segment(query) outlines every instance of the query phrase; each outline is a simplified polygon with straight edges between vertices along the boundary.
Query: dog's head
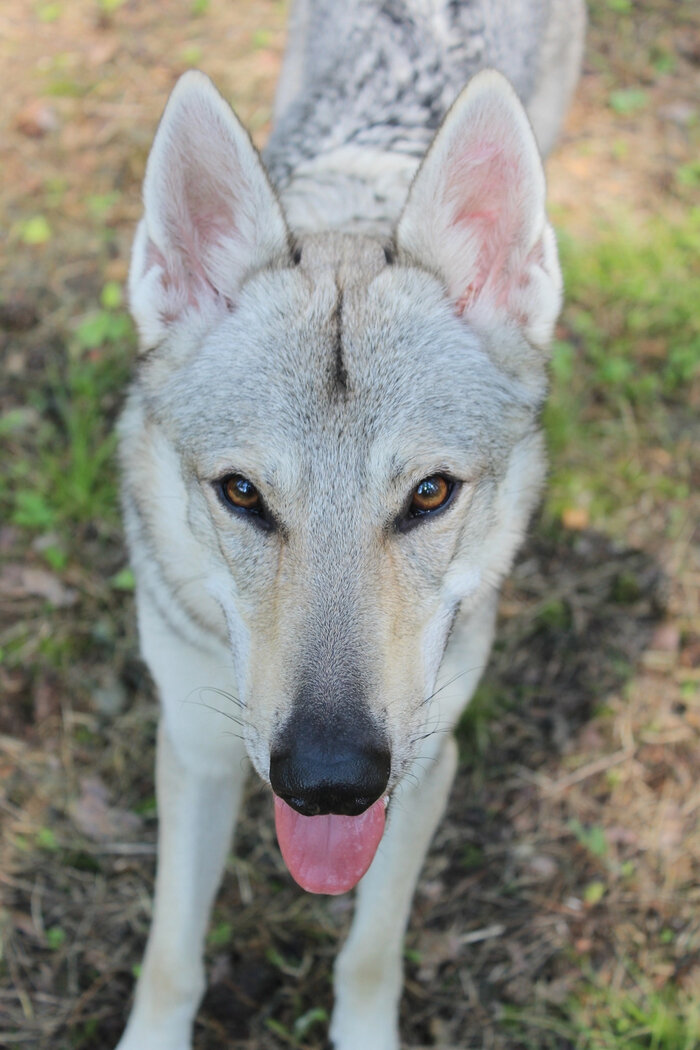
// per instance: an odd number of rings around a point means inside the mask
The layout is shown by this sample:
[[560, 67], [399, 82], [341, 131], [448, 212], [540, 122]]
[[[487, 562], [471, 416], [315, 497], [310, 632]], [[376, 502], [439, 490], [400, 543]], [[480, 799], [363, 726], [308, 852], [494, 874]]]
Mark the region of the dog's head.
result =
[[528, 120], [507, 81], [490, 71], [476, 77], [451, 109], [415, 178], [392, 242], [334, 232], [292, 239], [259, 157], [232, 112], [203, 75], [187, 74], [172, 93], [150, 156], [144, 188], [145, 213], [136, 236], [130, 280], [130, 301], [145, 353], [123, 433], [124, 452], [148, 477], [149, 520], [160, 533], [164, 577], [214, 631], [225, 620], [245, 710], [247, 744], [254, 766], [296, 813], [358, 815], [388, 793], [413, 760], [456, 609], [475, 610], [506, 573], [539, 491], [544, 466], [536, 417], [546, 389], [546, 349], [560, 304], [560, 280], [553, 233], [545, 217], [543, 171]]

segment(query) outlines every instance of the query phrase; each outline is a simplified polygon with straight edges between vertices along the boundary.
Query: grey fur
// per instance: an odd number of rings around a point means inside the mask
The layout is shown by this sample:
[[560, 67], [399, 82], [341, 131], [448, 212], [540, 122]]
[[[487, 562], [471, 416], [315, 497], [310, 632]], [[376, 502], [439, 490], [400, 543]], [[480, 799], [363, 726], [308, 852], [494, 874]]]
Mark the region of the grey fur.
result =
[[[547, 348], [560, 302], [561, 283], [537, 145], [521, 105], [502, 76], [484, 71], [454, 100], [470, 75], [491, 65], [506, 71], [529, 110], [543, 150], [550, 147], [576, 76], [583, 27], [580, 0], [502, 0], [296, 1], [277, 102], [278, 123], [266, 152], [269, 178], [243, 129], [205, 76], [187, 73], [173, 91], [154, 143], [144, 185], [145, 209], [132, 252], [129, 296], [144, 350], [120, 425], [124, 515], [136, 580], [141, 646], [163, 700], [158, 749], [159, 861], [153, 924], [131, 1017], [118, 1050], [189, 1050], [193, 1017], [205, 983], [200, 950], [242, 787], [245, 756], [269, 783], [271, 745], [303, 702], [332, 729], [341, 708], [344, 731], [362, 717], [390, 751], [389, 818], [382, 843], [359, 885], [357, 916], [336, 968], [336, 1003], [330, 1032], [337, 1050], [397, 1050], [402, 938], [420, 865], [446, 801], [457, 758], [450, 731], [479, 680], [493, 637], [497, 597], [541, 490], [546, 465], [538, 418], [546, 391]], [[439, 474], [452, 481], [452, 496], [434, 516], [415, 519], [408, 515], [418, 484]], [[223, 480], [240, 473], [259, 490], [268, 516], [262, 520], [225, 501]], [[233, 703], [241, 734], [229, 733], [231, 709], [195, 698], [203, 693]]]
[[[507, 75], [530, 114], [542, 152], [546, 155], [552, 148], [576, 80], [581, 56], [585, 18], [582, 0], [382, 0], [354, 0], [346, 5], [329, 0], [297, 0], [292, 10], [289, 45], [277, 95], [277, 121], [264, 154], [267, 169], [299, 228], [316, 229], [328, 227], [387, 234], [397, 218], [400, 201], [439, 124], [464, 85], [481, 69], [494, 68]], [[348, 148], [391, 155], [396, 162], [392, 180], [379, 184], [357, 173], [327, 166], [334, 153]], [[328, 206], [318, 199], [326, 194]]]

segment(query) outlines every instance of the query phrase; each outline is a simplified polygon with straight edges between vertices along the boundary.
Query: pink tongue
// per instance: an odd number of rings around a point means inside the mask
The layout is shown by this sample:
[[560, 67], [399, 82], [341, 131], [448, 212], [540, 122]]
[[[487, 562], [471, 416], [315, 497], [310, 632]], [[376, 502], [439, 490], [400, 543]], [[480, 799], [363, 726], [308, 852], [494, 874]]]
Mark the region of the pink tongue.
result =
[[275, 796], [275, 825], [282, 856], [292, 876], [301, 887], [309, 892], [338, 895], [354, 887], [370, 866], [382, 836], [385, 823], [385, 801], [382, 797], [359, 816], [348, 816], [332, 814], [309, 817], [299, 814], [280, 798]]

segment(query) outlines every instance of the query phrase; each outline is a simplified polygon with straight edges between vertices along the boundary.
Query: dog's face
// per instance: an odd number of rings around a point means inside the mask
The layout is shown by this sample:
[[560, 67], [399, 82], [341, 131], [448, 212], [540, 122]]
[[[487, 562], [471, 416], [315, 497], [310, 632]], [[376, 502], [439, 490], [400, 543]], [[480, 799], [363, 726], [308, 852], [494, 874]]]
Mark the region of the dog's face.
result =
[[[146, 354], [123, 426], [123, 456], [148, 493], [147, 519], [158, 533], [165, 577], [198, 617], [216, 631], [223, 610], [245, 712], [247, 747], [259, 775], [293, 782], [287, 794], [301, 793], [299, 765], [321, 754], [330, 765], [350, 755], [368, 784], [354, 811], [393, 787], [412, 760], [456, 608], [476, 606], [507, 571], [539, 491], [544, 463], [536, 418], [545, 390], [545, 347], [559, 307], [559, 278], [552, 235], [544, 216], [542, 171], [526, 118], [503, 80], [486, 77], [454, 106], [416, 179], [390, 251], [381, 241], [333, 233], [303, 237], [291, 247], [282, 213], [257, 156], [232, 114], [204, 78], [190, 77], [176, 89], [161, 124], [145, 181], [145, 215], [135, 244], [130, 293]], [[338, 812], [353, 812], [353, 804], [336, 800]]]

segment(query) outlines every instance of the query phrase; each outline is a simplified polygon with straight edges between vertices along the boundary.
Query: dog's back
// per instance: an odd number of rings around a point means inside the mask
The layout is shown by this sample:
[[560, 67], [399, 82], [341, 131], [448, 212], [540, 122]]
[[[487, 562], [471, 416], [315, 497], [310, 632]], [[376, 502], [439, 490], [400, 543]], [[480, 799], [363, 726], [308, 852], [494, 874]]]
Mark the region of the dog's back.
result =
[[543, 155], [553, 147], [578, 76], [584, 37], [585, 9], [582, 0], [400, 0], [363, 0], [341, 5], [332, 0], [296, 0], [290, 19], [289, 39], [277, 92], [274, 129], [265, 152], [266, 166], [284, 199], [291, 226], [300, 231], [334, 228], [385, 234], [392, 229], [411, 180], [448, 109], [471, 76], [485, 68], [495, 68], [508, 77], [527, 110]]

